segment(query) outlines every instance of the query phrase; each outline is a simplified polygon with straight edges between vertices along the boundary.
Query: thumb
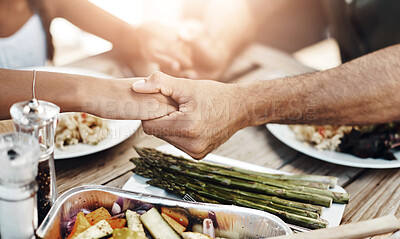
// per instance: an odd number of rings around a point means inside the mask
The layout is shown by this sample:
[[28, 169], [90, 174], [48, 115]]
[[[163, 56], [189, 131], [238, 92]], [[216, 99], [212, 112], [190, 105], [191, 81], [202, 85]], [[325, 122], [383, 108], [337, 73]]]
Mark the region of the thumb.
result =
[[152, 84], [148, 82], [147, 78], [139, 77], [133, 79], [134, 81], [132, 84], [132, 90], [136, 92], [137, 93], [158, 93], [160, 92], [159, 89], [155, 88]]
[[172, 96], [174, 87], [173, 87], [175, 79], [175, 78], [163, 73], [159, 72], [154, 72], [150, 77], [146, 78], [136, 78], [134, 83], [132, 83], [132, 90], [138, 93], [160, 93], [164, 95], [165, 96]]

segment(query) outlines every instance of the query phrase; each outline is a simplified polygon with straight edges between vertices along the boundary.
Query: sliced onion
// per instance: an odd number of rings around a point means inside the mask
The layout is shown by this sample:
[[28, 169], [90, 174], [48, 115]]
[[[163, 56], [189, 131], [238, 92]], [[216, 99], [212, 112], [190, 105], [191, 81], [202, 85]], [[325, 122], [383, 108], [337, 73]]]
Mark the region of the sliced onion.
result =
[[74, 226], [77, 216], [76, 215], [74, 216], [67, 221], [66, 224], [67, 235], [69, 235], [71, 232]]
[[124, 198], [123, 197], [119, 197], [116, 202], [122, 209], [123, 207]]
[[111, 211], [111, 215], [113, 215], [113, 216], [118, 214], [121, 213], [122, 210], [120, 205], [117, 203], [113, 203], [113, 205]]
[[208, 216], [208, 218], [212, 220], [213, 222], [214, 228], [219, 228], [219, 226], [216, 214], [214, 211], [209, 211]]

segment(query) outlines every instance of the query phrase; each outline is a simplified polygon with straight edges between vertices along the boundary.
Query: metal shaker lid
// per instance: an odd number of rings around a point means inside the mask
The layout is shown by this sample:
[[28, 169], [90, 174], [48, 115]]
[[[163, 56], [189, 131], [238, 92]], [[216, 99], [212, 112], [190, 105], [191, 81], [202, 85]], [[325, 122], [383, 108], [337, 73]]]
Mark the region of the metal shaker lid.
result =
[[53, 121], [60, 112], [60, 108], [56, 105], [52, 103], [44, 101], [38, 100], [34, 98], [33, 100], [22, 102], [16, 103], [11, 107], [10, 112], [14, 122], [15, 123], [21, 126], [28, 127], [39, 127], [45, 125], [49, 123], [49, 121]]

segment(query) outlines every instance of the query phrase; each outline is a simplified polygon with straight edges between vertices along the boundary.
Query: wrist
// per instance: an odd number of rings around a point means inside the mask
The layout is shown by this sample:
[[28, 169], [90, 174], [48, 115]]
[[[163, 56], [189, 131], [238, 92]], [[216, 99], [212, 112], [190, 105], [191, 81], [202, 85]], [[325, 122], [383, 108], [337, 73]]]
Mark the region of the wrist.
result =
[[89, 77], [83, 81], [79, 84], [79, 88], [77, 92], [76, 100], [79, 102], [80, 108], [79, 112], [86, 112], [98, 116], [103, 117], [104, 102], [107, 98], [107, 89], [110, 90], [112, 86], [110, 79], [96, 78]]
[[238, 83], [236, 84], [230, 84], [231, 88], [233, 86], [230, 103], [232, 111], [231, 110], [233, 120], [234, 119], [237, 126], [238, 130], [246, 127], [254, 125], [254, 121], [255, 113], [254, 115], [253, 105], [250, 99], [251, 99], [250, 94], [251, 94], [250, 85], [249, 83]]
[[275, 114], [273, 106], [273, 102], [274, 96], [272, 96], [271, 83], [270, 81], [262, 81], [258, 82], [251, 82], [241, 83], [242, 92], [243, 92], [242, 100], [246, 106], [247, 111], [247, 115], [246, 120], [247, 126], [255, 126], [272, 122], [274, 121], [274, 116]]

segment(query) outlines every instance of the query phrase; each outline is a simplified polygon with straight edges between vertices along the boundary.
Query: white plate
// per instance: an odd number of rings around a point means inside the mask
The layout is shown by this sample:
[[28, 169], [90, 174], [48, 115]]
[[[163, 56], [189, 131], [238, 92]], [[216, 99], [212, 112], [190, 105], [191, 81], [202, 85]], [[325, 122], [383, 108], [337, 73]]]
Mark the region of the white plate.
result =
[[294, 133], [287, 125], [271, 124], [267, 124], [268, 129], [274, 136], [287, 145], [292, 148], [300, 152], [315, 158], [332, 163], [347, 166], [363, 168], [396, 168], [400, 167], [400, 153], [395, 153], [396, 160], [375, 159], [371, 158], [363, 159], [350, 154], [326, 150], [318, 150], [306, 143], [300, 141], [296, 139]]
[[81, 143], [75, 145], [67, 146], [65, 150], [60, 150], [59, 148], [55, 148], [54, 153], [54, 159], [63, 159], [77, 157], [86, 155], [98, 152], [112, 147], [122, 142], [128, 138], [137, 131], [140, 126], [141, 122], [140, 120], [112, 120], [102, 119], [108, 121], [109, 133], [105, 139], [101, 141], [96, 145], [83, 144]]
[[[183, 199], [174, 194], [170, 193], [163, 189], [146, 184], [146, 181], [150, 179], [148, 179], [135, 174], [124, 184], [123, 189], [134, 192], [143, 193], [165, 197], [170, 198]], [[281, 171], [260, 166], [224, 157], [212, 154], [208, 154], [203, 160], [207, 162], [217, 163], [223, 165], [238, 167], [249, 170], [268, 173], [284, 174], [288, 174], [288, 173]], [[329, 227], [338, 226], [340, 223], [346, 205], [341, 204], [333, 203], [330, 208], [324, 208], [323, 212], [321, 217], [329, 222]], [[163, 145], [157, 148], [157, 149], [163, 152], [179, 156], [183, 156], [189, 158], [189, 156], [171, 145]], [[339, 192], [343, 193], [346, 192], [341, 186], [337, 186], [331, 191]]]
[[[106, 139], [102, 140], [96, 145], [80, 144], [69, 146], [65, 150], [61, 150], [55, 147], [54, 154], [54, 159], [63, 159], [77, 157], [86, 155], [98, 152], [112, 147], [122, 142], [128, 138], [137, 131], [140, 126], [141, 122], [140, 120], [108, 120], [107, 119], [110, 131]], [[32, 70], [54, 72], [85, 75], [90, 76], [101, 78], [113, 78], [112, 76], [99, 72], [91, 70], [81, 68], [71, 67], [59, 67], [46, 66], [42, 67], [37, 67], [23, 68], [26, 70]]]

